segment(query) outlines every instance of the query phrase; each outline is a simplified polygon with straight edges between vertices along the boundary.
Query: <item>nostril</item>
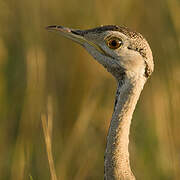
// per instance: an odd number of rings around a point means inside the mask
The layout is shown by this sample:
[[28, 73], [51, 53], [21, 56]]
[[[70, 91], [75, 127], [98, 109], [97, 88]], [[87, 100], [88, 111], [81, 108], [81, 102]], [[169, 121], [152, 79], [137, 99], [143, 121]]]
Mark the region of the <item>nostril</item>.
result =
[[71, 30], [72, 33], [78, 35], [80, 34], [76, 31]]
[[83, 36], [83, 32], [80, 30], [71, 30], [71, 33], [78, 35]]
[[55, 27], [57, 28], [64, 28], [64, 27], [59, 25], [57, 26]]
[[58, 28], [58, 26], [56, 25], [51, 25], [46, 27], [47, 29], [51, 29]]

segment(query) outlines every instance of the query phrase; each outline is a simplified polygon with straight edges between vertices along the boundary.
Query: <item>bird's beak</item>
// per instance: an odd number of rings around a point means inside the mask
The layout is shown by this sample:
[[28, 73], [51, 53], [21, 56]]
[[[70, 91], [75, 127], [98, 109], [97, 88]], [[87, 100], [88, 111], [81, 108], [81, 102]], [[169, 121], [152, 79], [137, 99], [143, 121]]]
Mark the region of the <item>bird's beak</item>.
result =
[[56, 31], [60, 33], [64, 36], [82, 45], [86, 42], [88, 42], [83, 36], [83, 31], [79, 30], [76, 30], [69, 28], [61, 26], [53, 25], [51, 26], [47, 26], [46, 29], [52, 31]]
[[89, 45], [93, 47], [102, 54], [106, 55], [107, 57], [107, 55], [103, 49], [99, 46], [90, 40], [87, 40], [84, 36], [84, 35], [86, 31], [81, 30], [77, 30], [61, 26], [57, 25], [53, 25], [51, 26], [47, 26], [46, 29], [51, 31], [55, 31], [59, 32], [64, 36], [82, 45], [88, 44]]

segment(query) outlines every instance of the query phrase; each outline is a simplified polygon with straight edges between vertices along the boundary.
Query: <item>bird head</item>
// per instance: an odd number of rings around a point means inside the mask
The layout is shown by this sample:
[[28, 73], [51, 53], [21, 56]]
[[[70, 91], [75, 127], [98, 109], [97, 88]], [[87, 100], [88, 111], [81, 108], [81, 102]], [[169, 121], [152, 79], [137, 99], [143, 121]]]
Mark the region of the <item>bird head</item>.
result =
[[141, 76], [147, 78], [150, 76], [153, 71], [154, 66], [152, 54], [151, 50], [147, 42], [140, 33], [132, 31], [127, 28], [114, 25], [101, 26], [96, 28], [85, 30], [77, 30], [55, 25], [56, 26], [48, 26], [47, 28], [48, 30], [57, 31], [64, 36], [78, 43], [84, 47], [94, 58], [108, 70], [117, 80], [122, 79], [122, 74], [130, 78], [137, 77]]

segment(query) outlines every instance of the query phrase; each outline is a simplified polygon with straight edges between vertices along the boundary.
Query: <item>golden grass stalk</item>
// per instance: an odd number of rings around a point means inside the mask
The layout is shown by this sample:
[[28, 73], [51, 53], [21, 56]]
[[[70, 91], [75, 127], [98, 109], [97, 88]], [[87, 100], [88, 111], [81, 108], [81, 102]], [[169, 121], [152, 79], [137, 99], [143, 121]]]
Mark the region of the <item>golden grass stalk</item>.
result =
[[51, 101], [52, 102], [50, 98], [48, 98], [48, 111], [47, 115], [44, 113], [41, 114], [41, 117], [43, 130], [45, 141], [47, 154], [49, 165], [51, 177], [51, 180], [57, 180], [57, 177], [55, 168], [53, 159], [52, 148], [52, 143], [51, 139], [52, 131], [52, 126], [53, 120], [52, 113], [53, 115], [52, 110], [52, 105]]

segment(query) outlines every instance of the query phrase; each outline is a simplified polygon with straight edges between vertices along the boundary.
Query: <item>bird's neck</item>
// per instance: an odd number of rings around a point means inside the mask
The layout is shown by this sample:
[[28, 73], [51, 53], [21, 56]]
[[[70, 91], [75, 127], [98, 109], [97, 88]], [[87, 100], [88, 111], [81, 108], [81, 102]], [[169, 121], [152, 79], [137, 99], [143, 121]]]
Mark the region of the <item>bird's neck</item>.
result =
[[116, 96], [114, 111], [110, 125], [110, 126], [107, 138], [107, 143], [105, 155], [105, 180], [135, 180], [135, 178], [131, 170], [130, 165], [128, 146], [129, 142], [129, 138], [130, 126], [133, 113], [137, 102], [144, 85], [145, 81], [146, 81], [144, 77], [136, 77], [138, 78], [129, 79], [125, 78], [124, 82], [120, 81], [118, 82], [118, 86]]

